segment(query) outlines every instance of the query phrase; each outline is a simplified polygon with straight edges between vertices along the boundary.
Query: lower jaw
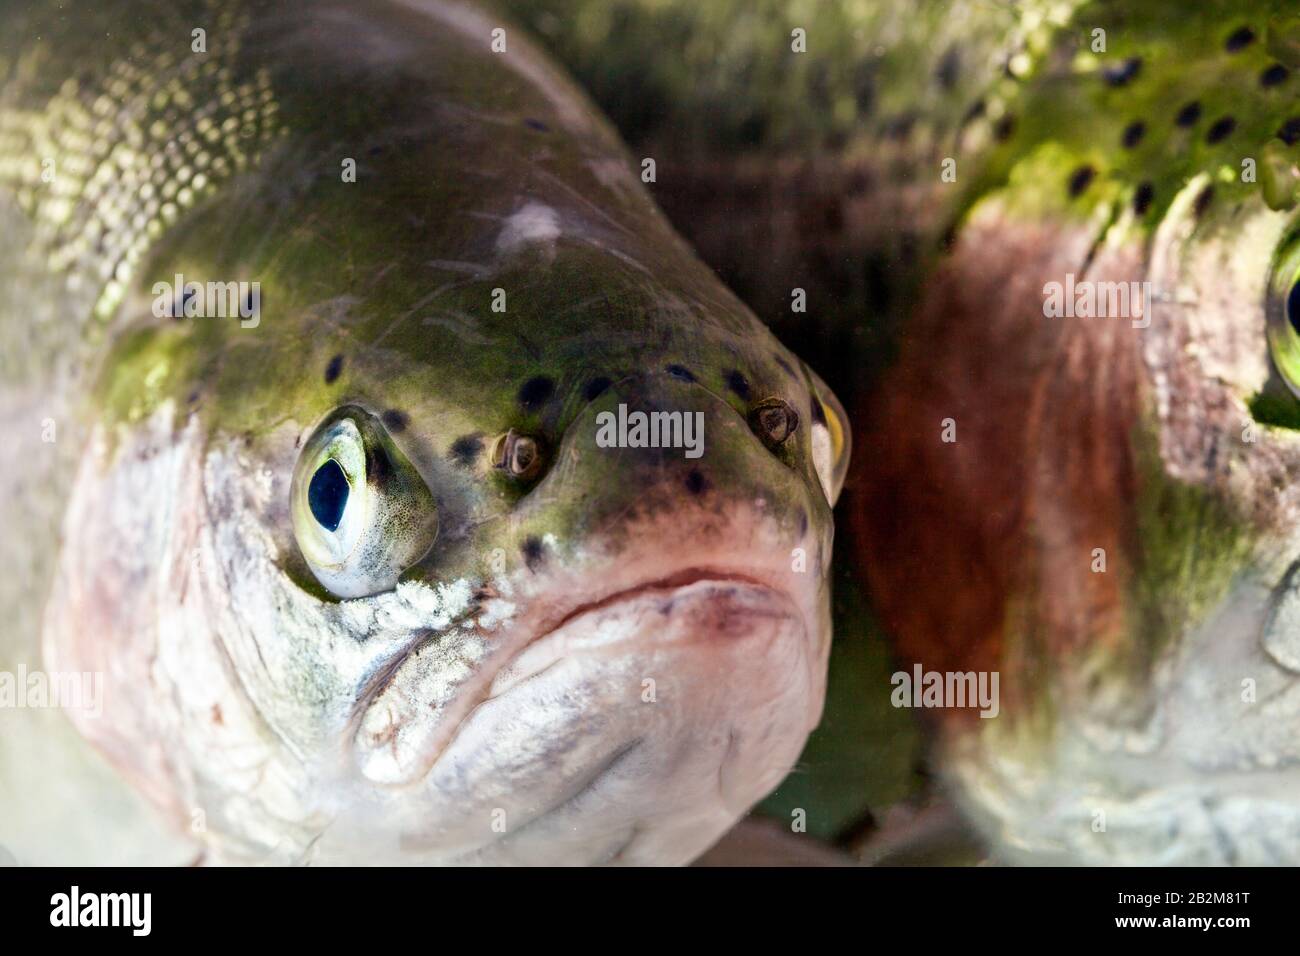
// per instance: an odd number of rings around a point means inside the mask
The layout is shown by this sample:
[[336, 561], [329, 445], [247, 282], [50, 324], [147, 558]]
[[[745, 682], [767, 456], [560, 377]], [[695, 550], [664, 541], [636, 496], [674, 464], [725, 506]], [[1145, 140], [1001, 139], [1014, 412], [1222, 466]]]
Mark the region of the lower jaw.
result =
[[[784, 777], [820, 714], [826, 662], [790, 596], [744, 580], [700, 578], [685, 586], [641, 589], [630, 597], [590, 608], [528, 644], [493, 680], [487, 697], [462, 720], [452, 738], [424, 764], [414, 764], [414, 780], [377, 798], [401, 834], [402, 856], [409, 859], [541, 863], [590, 862], [684, 862], [703, 850]], [[497, 810], [504, 830], [490, 828]]]

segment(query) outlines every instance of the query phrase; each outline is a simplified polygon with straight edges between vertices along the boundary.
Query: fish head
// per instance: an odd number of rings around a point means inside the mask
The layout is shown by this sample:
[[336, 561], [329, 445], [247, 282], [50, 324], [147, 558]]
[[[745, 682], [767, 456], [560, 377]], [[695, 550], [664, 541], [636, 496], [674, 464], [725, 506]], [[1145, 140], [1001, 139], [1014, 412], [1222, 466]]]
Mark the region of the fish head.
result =
[[898, 443], [866, 472], [861, 518], [874, 557], [867, 574], [907, 657], [929, 671], [999, 673], [1002, 700], [995, 716], [967, 707], [934, 711], [947, 771], [1000, 852], [1019, 858], [1104, 862], [1223, 862], [1296, 858], [1294, 840], [1270, 842], [1264, 831], [1294, 833], [1300, 813], [1275, 769], [1296, 758], [1296, 710], [1280, 704], [1297, 674], [1291, 573], [1300, 549], [1295, 483], [1300, 454], [1297, 432], [1297, 136], [1293, 15], [1272, 5], [1213, 5], [1184, 16], [1161, 4], [1121, 12], [1083, 3], [1063, 29], [1045, 27], [1038, 60], [1019, 77], [1012, 68], [987, 103], [987, 166], [973, 162], [958, 221], [911, 322], [899, 361], [863, 413], [868, 444], [886, 433]]
[[[491, 860], [687, 860], [785, 775], [820, 714], [829, 637], [826, 578], [832, 546], [831, 495], [842, 476], [829, 461], [829, 420], [842, 421], [827, 392], [768, 336], [697, 338], [665, 348], [632, 334], [607, 342], [588, 331], [556, 351], [539, 335], [540, 354], [530, 359], [519, 347], [466, 375], [466, 349], [449, 354], [427, 340], [405, 360], [349, 353], [333, 390], [339, 403], [303, 429], [271, 471], [291, 477], [280, 553], [299, 554], [317, 583], [344, 601], [329, 610], [364, 616], [376, 656], [340, 690], [351, 708], [340, 731], [349, 741], [345, 767], [362, 794], [367, 843], [372, 820], [384, 820], [409, 854], [457, 852]], [[607, 301], [597, 300], [595, 317], [552, 319], [555, 337], [606, 320]], [[323, 645], [314, 628], [280, 650], [288, 663]], [[622, 303], [612, 328], [635, 328], [655, 305]], [[270, 673], [250, 694], [274, 709], [283, 687]], [[395, 629], [382, 610], [395, 599], [409, 617]], [[320, 376], [333, 360], [327, 346], [306, 369]], [[340, 677], [336, 662], [320, 661], [330, 683]], [[428, 601], [433, 620], [410, 615]]]
[[[286, 133], [249, 174], [191, 216], [154, 255], [122, 306], [129, 322], [106, 363], [101, 422], [72, 498], [60, 591], [47, 619], [46, 657], [69, 669], [111, 669], [122, 678], [101, 722], [79, 721], [82, 731], [179, 819], [201, 818], [205, 842], [223, 859], [405, 862], [689, 862], [787, 774], [821, 711], [828, 651], [832, 508], [847, 470], [850, 431], [834, 394], [700, 264], [651, 204], [613, 136], [566, 84], [519, 50], [508, 69], [479, 41], [492, 24], [457, 6], [451, 32], [396, 5], [363, 17], [329, 6], [315, 15], [349, 19], [348, 37], [293, 22], [249, 40], [247, 61], [264, 65]], [[246, 280], [250, 308], [225, 318], [193, 318], [184, 310], [210, 276]], [[357, 182], [339, 181], [339, 155], [356, 156]], [[483, 72], [493, 77], [491, 96], [461, 89]]]

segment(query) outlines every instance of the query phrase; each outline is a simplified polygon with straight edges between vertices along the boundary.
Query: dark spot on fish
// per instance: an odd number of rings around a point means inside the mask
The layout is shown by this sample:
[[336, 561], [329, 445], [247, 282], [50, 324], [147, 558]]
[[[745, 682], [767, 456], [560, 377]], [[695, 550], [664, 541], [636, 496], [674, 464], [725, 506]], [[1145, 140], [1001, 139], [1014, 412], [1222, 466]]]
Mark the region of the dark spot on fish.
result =
[[791, 376], [796, 376], [795, 370], [785, 358], [778, 354], [774, 354], [774, 359], [779, 366]]
[[767, 129], [767, 122], [765, 117], [760, 114], [754, 113], [741, 122], [737, 130], [737, 139], [742, 145], [753, 146], [761, 144], [765, 137]]
[[377, 145], [369, 148], [368, 153], [371, 156], [377, 156], [382, 154], [386, 149], [381, 145]]
[[1081, 196], [1088, 188], [1094, 180], [1096, 172], [1092, 165], [1085, 165], [1072, 172], [1068, 184], [1069, 195], [1073, 198]]
[[940, 86], [945, 90], [950, 90], [954, 88], [959, 78], [960, 70], [960, 50], [955, 46], [949, 48], [940, 61], [935, 75]]
[[483, 448], [482, 436], [475, 434], [471, 434], [456, 439], [450, 447], [449, 452], [455, 463], [463, 467], [469, 467], [473, 465]]
[[1128, 85], [1140, 72], [1143, 64], [1142, 57], [1135, 56], [1129, 58], [1121, 63], [1109, 65], [1103, 68], [1102, 75], [1105, 82], [1111, 87], [1122, 87]]
[[868, 60], [862, 60], [854, 68], [852, 85], [858, 113], [860, 117], [870, 116], [874, 108], [875, 102], [874, 68]]
[[1225, 48], [1228, 52], [1233, 53], [1238, 52], [1253, 43], [1256, 37], [1254, 31], [1248, 26], [1243, 26], [1231, 34], [1225, 41]]
[[331, 384], [337, 380], [341, 374], [344, 358], [342, 354], [336, 354], [328, 362], [324, 375], [324, 380], [326, 384]]
[[802, 539], [806, 534], [808, 530], [808, 517], [806, 511], [801, 507], [798, 513], [798, 536]]
[[521, 550], [527, 567], [534, 571], [544, 558], [544, 545], [540, 538], [531, 535], [522, 542]]
[[671, 376], [680, 380], [693, 383], [697, 380], [694, 374], [684, 367], [677, 364], [671, 364], [665, 367], [665, 371]]
[[727, 375], [726, 381], [729, 388], [741, 398], [747, 400], [750, 393], [750, 384], [744, 375], [737, 370], [732, 370]]
[[529, 380], [522, 385], [518, 393], [518, 401], [525, 410], [531, 411], [535, 410], [548, 400], [554, 392], [555, 384], [550, 378], [543, 376], [538, 376]]
[[702, 494], [706, 489], [708, 485], [707, 481], [702, 473], [697, 469], [692, 469], [687, 475], [684, 481], [686, 488], [690, 494], [695, 495]]
[[392, 409], [385, 410], [381, 417], [383, 422], [388, 429], [394, 432], [401, 432], [405, 430], [409, 424], [410, 419], [408, 415], [400, 410]]
[[211, 710], [211, 719], [214, 724], [220, 726], [224, 725], [224, 718], [222, 709], [219, 703], [213, 703]]
[[1205, 187], [1195, 200], [1194, 205], [1194, 214], [1198, 219], [1204, 215], [1208, 210], [1214, 199], [1215, 191], [1213, 183]]
[[818, 60], [812, 63], [807, 74], [807, 82], [806, 87], [809, 99], [815, 109], [820, 111], [828, 109], [831, 104], [831, 93], [829, 72], [825, 61]]
[[1276, 86], [1285, 82], [1288, 78], [1290, 74], [1288, 69], [1284, 66], [1280, 64], [1273, 64], [1261, 73], [1259, 81], [1262, 86], [1267, 88]]
[[961, 122], [963, 126], [984, 115], [986, 108], [986, 102], [982, 99], [978, 99], [969, 107]]
[[1010, 139], [1015, 133], [1017, 122], [1015, 116], [1008, 114], [1002, 117], [994, 124], [993, 131], [994, 138], [1000, 142], [1004, 142]]
[[900, 142], [906, 142], [910, 137], [917, 119], [915, 113], [907, 113], [898, 115], [887, 120], [884, 126], [883, 133], [886, 138]]
[[1288, 145], [1294, 145], [1300, 141], [1300, 117], [1294, 117], [1286, 121], [1276, 135]]
[[1134, 121], [1125, 128], [1122, 135], [1122, 144], [1125, 148], [1130, 149], [1135, 148], [1142, 140], [1146, 131], [1146, 124], [1141, 121]]
[[1207, 132], [1206, 137], [1206, 142], [1210, 144], [1215, 144], [1220, 142], [1227, 138], [1235, 129], [1237, 124], [1235, 118], [1227, 116], [1216, 121]]
[[200, 394], [198, 390], [194, 390], [189, 393], [187, 400], [188, 404], [193, 404], [197, 402], [199, 398]]
[[549, 127], [541, 121], [534, 118], [525, 118], [525, 124], [530, 128], [539, 132], [549, 132]]
[[1199, 120], [1202, 114], [1202, 107], [1198, 101], [1193, 101], [1186, 104], [1178, 113], [1175, 121], [1178, 126], [1186, 128], [1195, 125]]
[[1143, 182], [1138, 187], [1135, 193], [1133, 206], [1135, 213], [1139, 216], [1144, 216], [1149, 209], [1154, 199], [1154, 186], [1149, 182]]
[[606, 391], [612, 383], [608, 377], [600, 376], [590, 381], [586, 386], [584, 390], [584, 396], [587, 401], [593, 401]]

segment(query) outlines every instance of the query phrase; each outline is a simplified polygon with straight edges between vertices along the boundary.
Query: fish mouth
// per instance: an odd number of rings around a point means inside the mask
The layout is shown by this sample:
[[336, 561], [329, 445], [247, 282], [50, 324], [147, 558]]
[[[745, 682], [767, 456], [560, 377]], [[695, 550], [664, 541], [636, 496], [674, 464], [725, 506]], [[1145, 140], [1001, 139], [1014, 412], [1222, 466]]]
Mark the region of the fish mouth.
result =
[[[724, 605], [744, 591], [751, 595], [786, 597], [786, 593], [751, 575], [700, 568], [689, 568], [656, 580], [650, 580], [574, 607], [553, 624], [540, 630], [494, 674], [487, 700], [500, 696], [519, 684], [541, 672], [539, 658], [552, 657], [549, 666], [569, 653], [616, 647], [624, 643], [624, 639], [605, 630], [592, 641], [555, 640], [566, 636], [585, 619], [599, 616], [604, 612], [619, 613], [636, 601], [651, 602], [666, 616], [680, 598], [708, 595]], [[752, 607], [737, 612], [723, 607], [711, 622], [714, 626], [705, 634], [695, 633], [693, 640], [706, 640], [738, 635], [746, 622], [757, 616], [769, 616], [777, 612], [759, 611]]]
[[784, 620], [806, 640], [813, 626], [808, 611], [793, 593], [755, 568], [740, 570], [691, 565], [667, 574], [653, 575], [561, 607], [550, 606], [552, 588], [533, 599], [531, 609], [497, 635], [495, 646], [441, 704], [428, 702], [421, 693], [419, 662], [422, 652], [445, 640], [448, 632], [426, 633], [410, 643], [383, 671], [357, 703], [352, 740], [364, 776], [379, 785], [398, 787], [422, 782], [450, 750], [471, 720], [518, 688], [567, 662], [585, 658], [613, 659], [639, 651], [696, 653], [710, 641], [729, 642]]

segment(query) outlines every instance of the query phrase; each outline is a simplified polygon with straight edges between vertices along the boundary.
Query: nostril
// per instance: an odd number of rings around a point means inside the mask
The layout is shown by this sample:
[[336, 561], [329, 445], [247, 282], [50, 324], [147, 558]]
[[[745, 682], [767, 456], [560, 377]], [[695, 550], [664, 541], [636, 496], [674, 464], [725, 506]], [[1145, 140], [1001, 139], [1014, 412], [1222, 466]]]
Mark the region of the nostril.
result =
[[682, 381], [693, 383], [696, 382], [696, 377], [691, 371], [683, 366], [676, 364], [671, 364], [666, 366], [665, 370], [669, 375]]
[[498, 439], [493, 449], [492, 460], [494, 467], [504, 470], [513, 477], [522, 480], [528, 480], [534, 477], [540, 472], [543, 461], [542, 449], [538, 440], [529, 436], [518, 434], [512, 429]]
[[783, 443], [796, 431], [799, 421], [798, 413], [787, 401], [777, 398], [772, 398], [763, 401], [754, 407], [749, 416], [750, 426], [769, 448], [775, 448]]

